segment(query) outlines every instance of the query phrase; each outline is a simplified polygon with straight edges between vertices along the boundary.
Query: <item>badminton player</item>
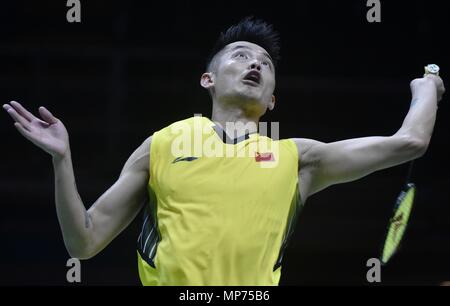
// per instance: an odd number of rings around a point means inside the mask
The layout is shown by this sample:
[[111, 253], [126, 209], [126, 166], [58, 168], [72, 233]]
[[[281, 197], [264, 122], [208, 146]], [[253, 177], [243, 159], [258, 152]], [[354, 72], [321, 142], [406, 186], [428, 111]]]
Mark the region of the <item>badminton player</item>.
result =
[[[27, 139], [52, 156], [55, 179], [55, 195], [56, 209], [65, 245], [70, 255], [82, 259], [92, 258], [103, 249], [144, 210], [142, 225], [137, 242], [137, 257], [140, 279], [144, 285], [279, 285], [283, 255], [300, 209], [310, 196], [332, 185], [356, 180], [376, 171], [417, 159], [425, 153], [429, 144], [436, 118], [437, 104], [445, 91], [441, 77], [431, 74], [411, 81], [412, 102], [409, 111], [397, 130], [390, 136], [366, 137], [326, 143], [315, 140], [300, 138], [278, 140], [259, 133], [257, 126], [262, 115], [277, 106], [274, 94], [276, 69], [280, 51], [278, 35], [272, 26], [260, 20], [246, 18], [221, 34], [213, 49], [199, 84], [210, 94], [212, 105], [212, 118], [194, 116], [167, 126], [149, 136], [130, 156], [116, 182], [91, 205], [86, 205], [78, 193], [73, 168], [68, 133], [61, 120], [44, 107], [39, 108], [38, 118], [16, 101], [2, 106], [14, 120], [15, 127]], [[193, 148], [185, 150], [189, 143]], [[202, 152], [206, 147], [210, 153]]]

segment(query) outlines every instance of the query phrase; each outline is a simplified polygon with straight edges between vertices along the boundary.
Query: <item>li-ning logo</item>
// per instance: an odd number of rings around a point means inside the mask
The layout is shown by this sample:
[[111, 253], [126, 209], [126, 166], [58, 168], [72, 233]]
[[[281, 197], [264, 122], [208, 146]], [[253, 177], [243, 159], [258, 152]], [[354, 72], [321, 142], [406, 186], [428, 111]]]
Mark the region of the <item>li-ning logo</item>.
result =
[[190, 156], [192, 157], [178, 157], [173, 160], [172, 164], [182, 161], [192, 161], [198, 159], [198, 157], [194, 157]]
[[274, 158], [272, 153], [270, 152], [266, 153], [262, 153], [256, 152], [255, 157], [255, 161], [258, 162], [274, 161]]

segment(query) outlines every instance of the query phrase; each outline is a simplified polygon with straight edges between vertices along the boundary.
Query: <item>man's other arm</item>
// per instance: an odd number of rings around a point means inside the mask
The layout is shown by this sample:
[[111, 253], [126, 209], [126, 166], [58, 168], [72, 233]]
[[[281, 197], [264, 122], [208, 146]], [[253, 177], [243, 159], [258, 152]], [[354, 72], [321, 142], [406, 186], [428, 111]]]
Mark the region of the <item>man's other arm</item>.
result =
[[437, 104], [445, 91], [442, 80], [438, 76], [428, 75], [423, 78], [413, 80], [411, 84], [412, 100], [410, 109], [400, 129], [393, 136], [376, 136], [351, 139], [329, 143], [325, 143], [309, 139], [299, 138], [294, 139], [298, 147], [300, 168], [299, 175], [302, 183], [301, 188], [302, 196], [304, 200], [309, 196], [332, 185], [356, 180], [376, 171], [404, 163], [422, 156], [426, 151], [430, 141], [436, 118]]

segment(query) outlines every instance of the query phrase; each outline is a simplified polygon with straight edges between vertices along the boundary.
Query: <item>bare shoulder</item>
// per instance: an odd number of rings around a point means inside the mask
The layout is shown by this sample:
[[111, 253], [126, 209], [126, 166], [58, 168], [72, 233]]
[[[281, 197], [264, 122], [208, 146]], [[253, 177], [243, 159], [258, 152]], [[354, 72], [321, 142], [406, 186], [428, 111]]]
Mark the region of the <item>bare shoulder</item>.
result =
[[125, 164], [124, 169], [123, 167], [122, 173], [126, 171], [144, 171], [148, 173], [149, 171], [150, 151], [152, 139], [152, 135], [142, 142], [137, 148], [130, 156]]
[[317, 164], [318, 163], [318, 159], [313, 149], [314, 148], [320, 145], [323, 145], [324, 143], [316, 140], [304, 138], [292, 138], [297, 147], [299, 159], [299, 166], [300, 166], [299, 170], [305, 169], [307, 167], [313, 166]]
[[298, 175], [299, 179], [299, 189], [303, 204], [304, 204], [311, 194], [312, 194], [311, 189], [314, 177], [319, 164], [318, 154], [314, 153], [314, 148], [318, 146], [323, 144], [323, 142], [305, 138], [292, 138], [297, 147], [299, 159], [299, 171]]

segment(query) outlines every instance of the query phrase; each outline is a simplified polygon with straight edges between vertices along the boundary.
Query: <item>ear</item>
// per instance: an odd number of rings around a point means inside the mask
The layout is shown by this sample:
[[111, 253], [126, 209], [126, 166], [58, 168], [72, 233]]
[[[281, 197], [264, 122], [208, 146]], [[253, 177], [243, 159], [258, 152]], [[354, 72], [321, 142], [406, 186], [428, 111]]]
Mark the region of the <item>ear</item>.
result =
[[274, 95], [272, 95], [272, 97], [271, 101], [268, 106], [269, 110], [273, 110], [275, 106], [276, 99]]
[[203, 73], [201, 77], [200, 82], [201, 86], [206, 89], [209, 89], [214, 85], [213, 74], [210, 72], [206, 73]]

